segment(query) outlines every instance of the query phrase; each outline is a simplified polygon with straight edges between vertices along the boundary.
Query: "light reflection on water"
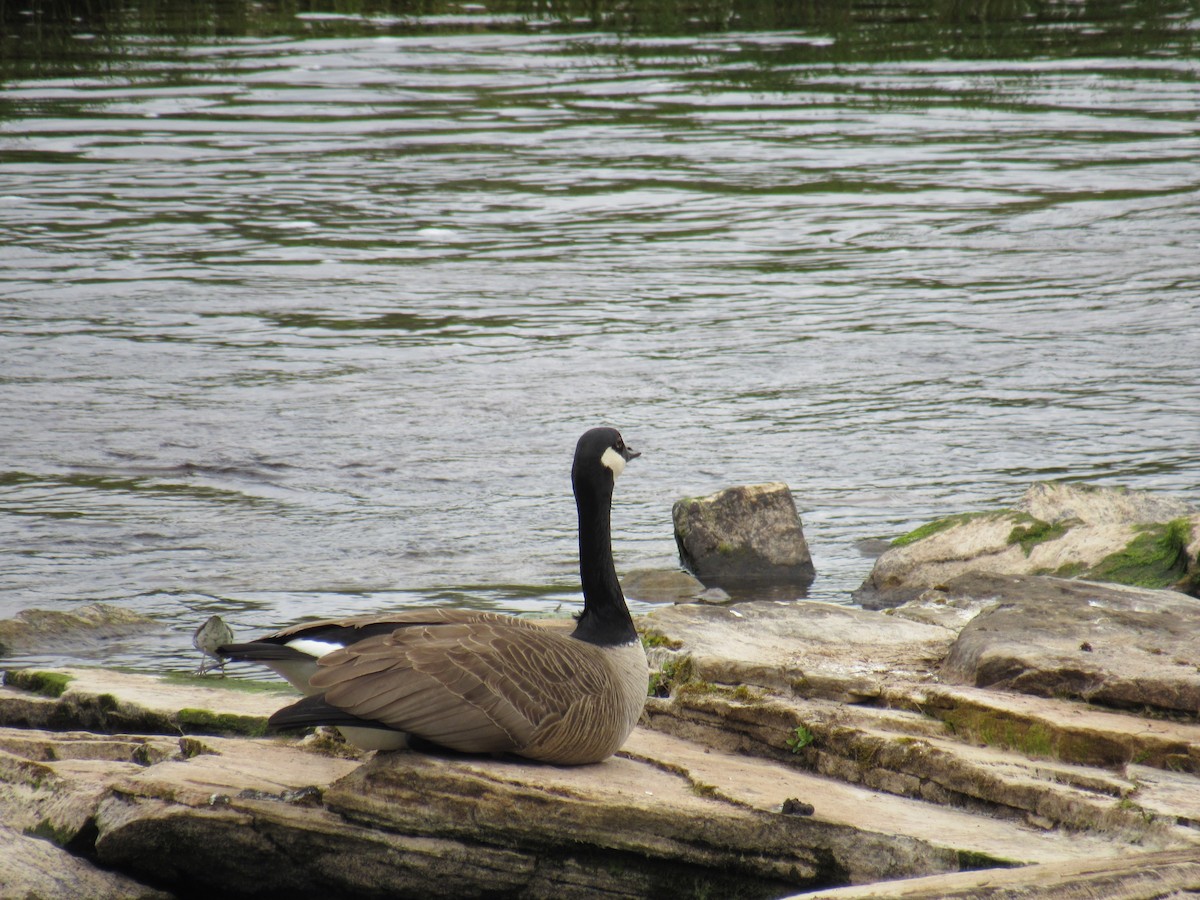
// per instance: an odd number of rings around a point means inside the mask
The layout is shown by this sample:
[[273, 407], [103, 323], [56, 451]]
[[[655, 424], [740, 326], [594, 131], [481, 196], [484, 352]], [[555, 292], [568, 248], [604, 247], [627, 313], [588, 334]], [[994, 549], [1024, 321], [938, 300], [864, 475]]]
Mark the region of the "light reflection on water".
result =
[[495, 33], [196, 43], [167, 55], [129, 56], [109, 75], [10, 81], [0, 94], [0, 376], [1, 618], [23, 609], [108, 599], [162, 617], [166, 633], [104, 649], [120, 664], [190, 668], [190, 629], [216, 611], [246, 632], [309, 617], [432, 602], [562, 614], [577, 601], [569, 462], [574, 439], [592, 423], [614, 423], [643, 454], [618, 485], [614, 524], [619, 569], [675, 564], [669, 512], [674, 499], [739, 483], [784, 479], [797, 497], [819, 575], [809, 596], [845, 603], [871, 567], [854, 543], [902, 532], [936, 515], [1013, 501], [1035, 479], [1075, 478], [1197, 496], [1200, 237], [1195, 61], [1184, 54], [1137, 58], [811, 62], [823, 34], [744, 34], [665, 38]]

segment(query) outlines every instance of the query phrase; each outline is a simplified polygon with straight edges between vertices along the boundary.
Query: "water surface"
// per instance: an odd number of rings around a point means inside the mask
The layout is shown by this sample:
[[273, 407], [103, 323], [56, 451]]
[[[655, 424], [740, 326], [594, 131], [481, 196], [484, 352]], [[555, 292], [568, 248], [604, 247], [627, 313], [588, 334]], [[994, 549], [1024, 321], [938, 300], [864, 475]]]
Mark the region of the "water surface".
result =
[[38, 33], [7, 10], [0, 129], [0, 614], [106, 600], [162, 617], [164, 635], [122, 643], [110, 660], [151, 669], [191, 667], [190, 630], [215, 611], [245, 634], [308, 617], [434, 602], [549, 614], [578, 608], [570, 466], [574, 439], [591, 424], [614, 423], [642, 454], [618, 484], [613, 528], [619, 569], [676, 564], [669, 512], [674, 499], [751, 481], [786, 480], [795, 494], [819, 574], [809, 596], [844, 603], [871, 568], [855, 542], [901, 533], [937, 515], [1014, 502], [1031, 481], [1065, 478], [1200, 497], [1200, 154], [1196, 8], [1061, 4], [980, 23], [885, 15], [766, 21], [745, 3], [739, 16], [644, 26], [618, 17], [563, 21], [509, 8], [452, 8], [427, 20], [394, 10], [365, 17], [302, 15], [204, 29], [130, 19], [122, 32], [82, 20]]

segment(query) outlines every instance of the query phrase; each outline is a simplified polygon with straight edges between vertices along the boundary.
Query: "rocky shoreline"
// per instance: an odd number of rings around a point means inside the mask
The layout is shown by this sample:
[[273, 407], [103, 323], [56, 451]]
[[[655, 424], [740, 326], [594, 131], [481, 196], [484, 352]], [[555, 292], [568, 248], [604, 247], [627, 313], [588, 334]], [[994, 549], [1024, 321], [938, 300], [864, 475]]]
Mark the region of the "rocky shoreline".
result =
[[[513, 760], [405, 753], [361, 755], [321, 733], [301, 740], [263, 735], [264, 719], [288, 697], [275, 687], [218, 678], [166, 679], [98, 669], [6, 672], [0, 707], [0, 897], [352, 896], [357, 897], [1116, 897], [1146, 900], [1200, 891], [1200, 641], [1200, 601], [1179, 590], [1121, 585], [1002, 570], [984, 553], [978, 566], [945, 571], [891, 609], [873, 610], [805, 601], [666, 605], [638, 621], [652, 661], [651, 693], [641, 724], [618, 756], [594, 766], [562, 768]], [[939, 566], [954, 530], [990, 522], [980, 515], [893, 547], [875, 565], [885, 571], [903, 551], [908, 573], [921, 540]], [[1164, 577], [1186, 587], [1197, 554], [1190, 541]], [[1170, 507], [1170, 522], [1193, 515]]]

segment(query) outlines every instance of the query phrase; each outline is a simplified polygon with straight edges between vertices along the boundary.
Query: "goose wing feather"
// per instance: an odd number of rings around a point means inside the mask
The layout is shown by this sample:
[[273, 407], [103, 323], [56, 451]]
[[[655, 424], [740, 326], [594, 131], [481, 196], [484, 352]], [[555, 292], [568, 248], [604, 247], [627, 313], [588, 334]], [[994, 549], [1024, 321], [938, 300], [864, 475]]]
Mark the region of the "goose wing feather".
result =
[[401, 611], [392, 613], [327, 619], [299, 624], [273, 633], [262, 640], [281, 643], [300, 638], [339, 641], [345, 643], [391, 632], [399, 628], [435, 625], [466, 624], [495, 624], [509, 627], [537, 629], [537, 624], [513, 616], [489, 611], [434, 607]]
[[539, 628], [511, 627], [505, 623], [477, 622], [398, 629], [391, 634], [369, 638], [321, 659], [311, 686], [323, 692], [325, 702], [360, 718], [371, 720], [454, 749], [470, 752], [521, 751], [581, 705], [594, 704], [612, 689], [612, 674], [595, 648], [571, 638]]

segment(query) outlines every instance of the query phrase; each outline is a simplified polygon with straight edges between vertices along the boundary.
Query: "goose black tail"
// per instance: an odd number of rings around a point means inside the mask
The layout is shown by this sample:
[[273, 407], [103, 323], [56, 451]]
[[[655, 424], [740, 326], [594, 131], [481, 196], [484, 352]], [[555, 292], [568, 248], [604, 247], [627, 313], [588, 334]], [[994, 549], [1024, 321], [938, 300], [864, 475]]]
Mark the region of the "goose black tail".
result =
[[247, 643], [226, 644], [218, 647], [216, 653], [224, 658], [239, 661], [251, 661], [258, 662], [278, 660], [312, 660], [312, 655], [307, 654], [288, 646], [265, 641], [258, 641]]
[[392, 730], [377, 722], [360, 718], [327, 703], [321, 693], [304, 698], [275, 712], [268, 720], [268, 728], [273, 731], [292, 730], [318, 726], [348, 726]]

